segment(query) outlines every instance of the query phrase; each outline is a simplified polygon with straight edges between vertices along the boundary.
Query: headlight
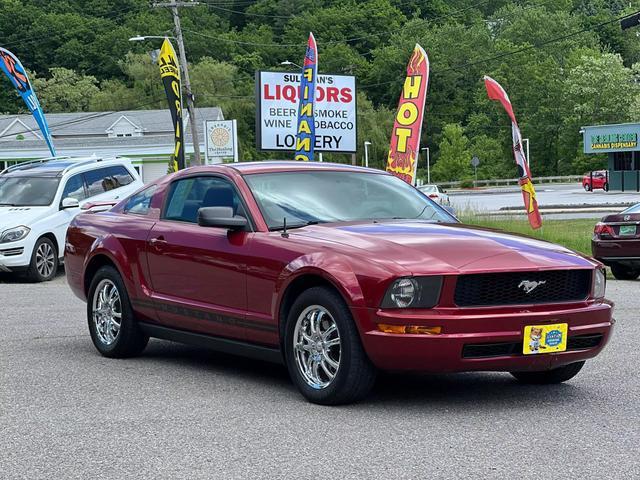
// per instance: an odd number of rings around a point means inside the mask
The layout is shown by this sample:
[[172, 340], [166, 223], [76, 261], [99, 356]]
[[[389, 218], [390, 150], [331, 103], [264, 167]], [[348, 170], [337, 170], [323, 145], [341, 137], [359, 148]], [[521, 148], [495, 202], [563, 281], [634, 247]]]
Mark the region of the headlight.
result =
[[436, 305], [439, 299], [442, 282], [442, 276], [426, 276], [424, 277], [407, 277], [396, 279], [389, 287], [381, 304], [381, 308], [430, 308]]
[[4, 243], [13, 242], [20, 240], [26, 237], [30, 231], [29, 227], [24, 226], [20, 226], [14, 228], [3, 231], [0, 237], [0, 243]]
[[604, 269], [599, 268], [595, 270], [594, 275], [593, 297], [599, 299], [604, 298], [605, 294], [606, 286], [606, 277]]

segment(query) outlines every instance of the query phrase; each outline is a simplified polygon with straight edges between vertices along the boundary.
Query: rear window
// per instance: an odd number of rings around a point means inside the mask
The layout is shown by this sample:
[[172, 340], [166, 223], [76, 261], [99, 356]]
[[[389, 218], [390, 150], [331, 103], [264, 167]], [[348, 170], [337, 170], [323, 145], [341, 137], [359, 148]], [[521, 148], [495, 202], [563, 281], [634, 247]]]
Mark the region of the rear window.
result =
[[620, 213], [630, 214], [628, 213], [640, 213], [640, 204], [635, 204], [637, 205], [632, 206]]

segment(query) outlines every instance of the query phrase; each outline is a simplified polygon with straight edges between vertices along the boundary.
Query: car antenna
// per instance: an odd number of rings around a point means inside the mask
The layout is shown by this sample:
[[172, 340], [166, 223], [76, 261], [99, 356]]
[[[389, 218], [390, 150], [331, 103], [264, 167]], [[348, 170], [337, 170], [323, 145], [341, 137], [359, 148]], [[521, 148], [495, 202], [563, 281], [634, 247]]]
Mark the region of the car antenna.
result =
[[287, 231], [287, 226], [286, 217], [284, 217], [283, 222], [283, 228], [281, 236], [284, 238], [288, 238], [289, 236], [289, 235]]

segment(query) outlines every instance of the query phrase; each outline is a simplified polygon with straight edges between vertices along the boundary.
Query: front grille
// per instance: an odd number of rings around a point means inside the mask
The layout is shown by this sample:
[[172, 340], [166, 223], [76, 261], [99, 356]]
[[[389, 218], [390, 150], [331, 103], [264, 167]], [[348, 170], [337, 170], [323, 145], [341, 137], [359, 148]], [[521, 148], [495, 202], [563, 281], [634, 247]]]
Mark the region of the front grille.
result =
[[0, 250], [0, 255], [7, 256], [15, 256], [23, 254], [24, 248], [20, 247], [21, 248], [16, 248], [10, 249]]
[[[463, 347], [462, 358], [482, 358], [506, 356], [523, 355], [522, 350], [522, 342], [503, 342], [499, 343], [465, 344]], [[594, 348], [600, 345], [603, 338], [603, 334], [595, 334], [591, 335], [570, 336], [567, 341], [567, 350], [577, 350]]]
[[504, 356], [517, 355], [522, 353], [522, 344], [517, 342], [504, 342], [502, 343], [470, 344], [464, 345], [462, 354], [463, 358], [479, 358]]
[[527, 272], [514, 272], [460, 275], [457, 280], [455, 294], [455, 304], [462, 307], [534, 304], [579, 301], [586, 299], [589, 295], [592, 275], [592, 270], [562, 270]]

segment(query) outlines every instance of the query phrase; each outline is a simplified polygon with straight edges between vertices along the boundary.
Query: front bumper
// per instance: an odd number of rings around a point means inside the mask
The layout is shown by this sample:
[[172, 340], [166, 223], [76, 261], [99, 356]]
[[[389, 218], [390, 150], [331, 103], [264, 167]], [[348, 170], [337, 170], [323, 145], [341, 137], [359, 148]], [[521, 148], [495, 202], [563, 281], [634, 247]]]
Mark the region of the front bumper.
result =
[[[417, 311], [406, 312], [364, 308], [353, 309], [365, 350], [373, 363], [380, 369], [391, 371], [440, 372], [481, 371], [530, 371], [545, 370], [594, 357], [602, 350], [609, 340], [614, 322], [612, 318], [613, 304], [605, 303], [580, 304], [574, 308], [560, 307], [553, 310], [537, 308], [525, 309], [467, 309], [430, 311], [428, 315]], [[569, 343], [567, 352], [531, 355], [522, 355], [523, 334], [525, 325], [567, 323], [569, 327]], [[437, 335], [419, 335], [383, 333], [377, 328], [378, 323], [404, 325], [442, 326], [442, 333]]]
[[606, 265], [619, 264], [627, 264], [640, 266], [640, 239], [614, 239], [610, 240], [592, 240], [592, 256]]
[[0, 244], [0, 272], [10, 272], [22, 270], [28, 267], [31, 259], [32, 248], [30, 249], [25, 241], [19, 241], [17, 242], [13, 242]]

